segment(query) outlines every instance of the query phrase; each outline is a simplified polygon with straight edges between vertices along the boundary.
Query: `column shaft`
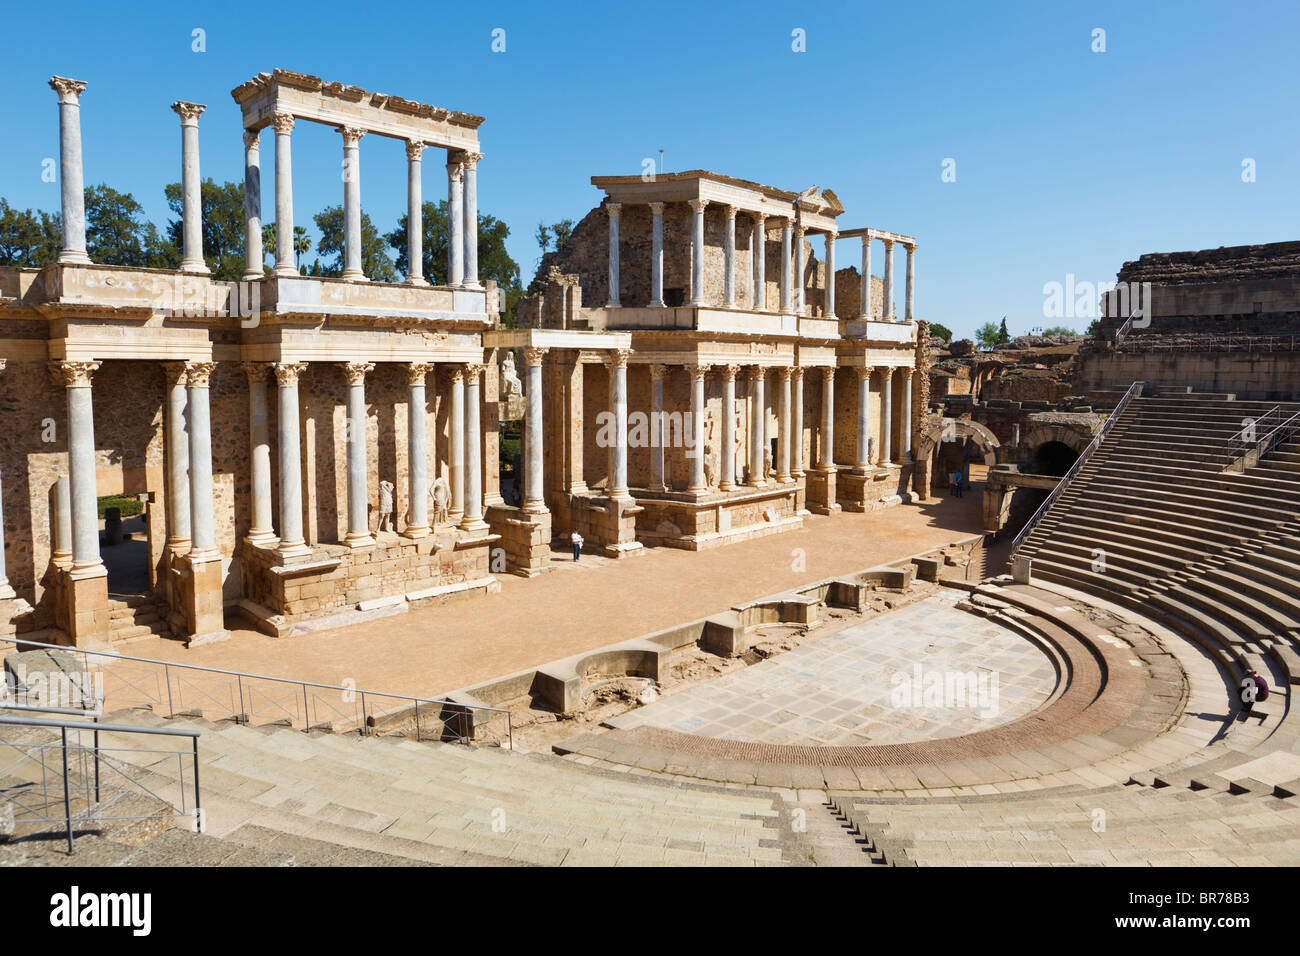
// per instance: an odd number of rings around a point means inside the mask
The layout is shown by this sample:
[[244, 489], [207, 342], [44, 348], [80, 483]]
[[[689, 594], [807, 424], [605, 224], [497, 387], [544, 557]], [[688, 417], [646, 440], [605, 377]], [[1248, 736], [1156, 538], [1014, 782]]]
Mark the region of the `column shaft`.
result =
[[200, 104], [178, 101], [171, 105], [181, 118], [182, 142], [182, 257], [179, 270], [186, 272], [209, 273], [203, 256], [202, 233], [201, 183], [199, 154], [198, 118], [206, 107]]
[[187, 369], [188, 432], [189, 442], [191, 533], [191, 559], [209, 559], [219, 556], [215, 538], [213, 469], [212, 464], [209, 379], [214, 367], [212, 362], [191, 362]]
[[791, 392], [791, 370], [788, 366], [777, 369], [779, 382], [778, 405], [779, 422], [778, 427], [778, 460], [776, 468], [776, 479], [780, 482], [790, 482], [792, 425]]
[[913, 395], [912, 390], [912, 373], [910, 369], [903, 372], [902, 383], [902, 419], [900, 424], [902, 444], [901, 453], [901, 462], [906, 463], [912, 461], [912, 433], [913, 429], [912, 418]]
[[525, 392], [526, 405], [525, 418], [525, 487], [523, 497], [523, 510], [530, 513], [543, 513], [547, 511], [544, 496], [543, 398], [542, 394], [544, 349], [529, 347], [524, 349], [526, 373]]
[[53, 543], [51, 559], [56, 566], [63, 568], [70, 566], [72, 560], [73, 544], [70, 489], [68, 476], [64, 475], [57, 479], [54, 490], [54, 525]]
[[870, 402], [871, 398], [870, 385], [872, 368], [868, 367], [855, 369], [858, 379], [858, 427], [855, 468], [860, 473], [866, 473], [870, 466]]
[[806, 269], [805, 236], [802, 225], [796, 227], [794, 234], [794, 254], [795, 310], [798, 315], [806, 315], [806, 286], [805, 273]]
[[246, 247], [246, 263], [243, 280], [250, 281], [262, 278], [264, 274], [263, 262], [264, 254], [263, 247], [260, 179], [260, 141], [258, 130], [246, 130], [243, 135], [245, 151], [244, 206], [246, 225], [245, 235]]
[[423, 275], [422, 222], [422, 155], [426, 145], [418, 141], [411, 140], [406, 143], [406, 151], [408, 162], [407, 271], [407, 283], [413, 285], [426, 285], [427, 282]]
[[100, 559], [91, 378], [100, 362], [64, 362], [61, 366], [66, 387], [68, 414], [68, 456], [73, 546], [73, 574], [93, 575], [102, 565]]
[[362, 230], [359, 155], [359, 141], [366, 131], [342, 126], [339, 130], [343, 138], [344, 220], [344, 266], [341, 276], [344, 280], [361, 281], [366, 279], [362, 265]]
[[707, 305], [704, 282], [704, 242], [705, 230], [704, 213], [709, 201], [696, 199], [688, 202], [693, 212], [692, 249], [692, 295], [691, 304], [696, 307]]
[[802, 476], [804, 472], [803, 449], [803, 423], [804, 419], [803, 400], [803, 386], [804, 368], [795, 366], [792, 373], [793, 377], [793, 402], [791, 420], [792, 455], [791, 468], [791, 476], [796, 477]]
[[62, 247], [57, 260], [61, 263], [89, 263], [85, 237], [84, 191], [79, 104], [79, 97], [86, 87], [86, 83], [72, 79], [55, 76], [48, 83], [58, 94], [60, 125], [60, 172]]
[[823, 318], [837, 318], [836, 311], [835, 243], [837, 237], [837, 233], [829, 233], [825, 234], [826, 252], [824, 291]]
[[[354, 362], [343, 365], [348, 384], [347, 399], [347, 416], [345, 432], [347, 475], [348, 530], [344, 543], [351, 547], [369, 547], [375, 542], [369, 530], [367, 478], [366, 406], [364, 384], [365, 375], [374, 368], [373, 363]], [[382, 524], [385, 514], [379, 516]]]
[[464, 517], [465, 507], [465, 367], [459, 366], [451, 370], [451, 388], [449, 418], [451, 433], [449, 463], [451, 491], [450, 517], [457, 523]]
[[729, 365], [723, 367], [723, 383], [724, 387], [722, 411], [720, 489], [724, 491], [734, 490], [736, 484], [735, 463], [736, 438], [735, 433], [735, 411], [736, 399], [735, 378], [739, 366]]
[[884, 240], [885, 252], [885, 267], [883, 288], [884, 294], [884, 301], [882, 309], [882, 320], [887, 321], [892, 321], [895, 315], [893, 297], [893, 248], [894, 244], [892, 240]]
[[274, 118], [275, 140], [275, 194], [276, 216], [276, 259], [275, 274], [281, 276], [294, 276], [298, 274], [295, 262], [292, 184], [291, 134], [294, 124], [294, 118], [288, 113], [276, 113]]
[[724, 255], [725, 259], [724, 268], [725, 272], [724, 283], [724, 305], [728, 307], [734, 307], [736, 298], [736, 257], [735, 253], [736, 231], [736, 217], [737, 209], [733, 206], [727, 206], [726, 211], [726, 226]]
[[431, 363], [414, 362], [407, 365], [408, 385], [408, 520], [403, 533], [408, 538], [418, 538], [427, 535], [430, 530], [428, 511], [429, 494], [427, 429], [426, 376], [435, 366]]
[[667, 372], [667, 366], [656, 364], [650, 366], [650, 372], [652, 385], [651, 394], [651, 445], [650, 449], [651, 465], [651, 489], [657, 491], [665, 491], [664, 476], [664, 377]]
[[478, 273], [477, 168], [477, 162], [483, 157], [479, 153], [465, 153], [463, 159], [463, 221], [464, 267], [463, 288], [477, 290], [482, 288]]
[[168, 547], [175, 553], [188, 553], [191, 545], [191, 532], [189, 442], [187, 432], [187, 403], [186, 362], [168, 362], [163, 365], [167, 384], [165, 416], [165, 451], [167, 470]]
[[483, 369], [482, 365], [469, 365], [467, 369], [467, 378], [465, 386], [465, 511], [461, 526], [466, 531], [481, 530], [487, 526], [483, 519], [483, 482], [481, 449], [482, 439], [480, 423], [481, 377]]
[[708, 365], [691, 367], [688, 371], [691, 379], [691, 443], [688, 450], [691, 466], [691, 474], [688, 492], [701, 494], [707, 491], [705, 444], [705, 388]]
[[754, 225], [753, 237], [754, 277], [753, 307], [755, 311], [764, 311], [768, 310], [766, 280], [766, 253], [765, 249], [766, 231], [764, 216], [757, 216]]
[[448, 286], [461, 287], [464, 278], [463, 265], [464, 238], [463, 205], [463, 166], [460, 159], [449, 159], [446, 168], [448, 179]]
[[860, 316], [864, 321], [871, 318], [871, 248], [872, 240], [870, 235], [863, 235], [862, 240], [862, 278], [860, 290]]
[[248, 540], [255, 544], [266, 546], [274, 540], [271, 469], [271, 455], [266, 380], [268, 366], [261, 363], [246, 363], [244, 367], [248, 378], [249, 398], [251, 518]]
[[610, 401], [615, 427], [615, 440], [610, 450], [609, 479], [610, 496], [617, 498], [628, 497], [627, 458], [627, 362], [629, 354], [626, 350], [613, 350], [610, 369]]
[[910, 322], [914, 321], [914, 290], [915, 268], [915, 245], [908, 245], [906, 249], [905, 300], [905, 321]]
[[608, 227], [608, 283], [609, 287], [606, 308], [616, 308], [620, 306], [620, 263], [619, 259], [620, 231], [620, 220], [621, 204], [607, 201], [605, 205], [609, 220]]
[[660, 202], [649, 203], [652, 215], [652, 296], [651, 307], [664, 307], [663, 290], [663, 219], [664, 203]]
[[750, 458], [751, 486], [762, 487], [766, 484], [765, 463], [766, 438], [765, 371], [761, 366], [753, 366], [751, 370], [750, 401]]
[[819, 441], [820, 460], [819, 465], [823, 471], [834, 469], [834, 386], [835, 368], [822, 368], [822, 384], [821, 423]]
[[881, 432], [881, 442], [878, 457], [879, 464], [887, 466], [893, 463], [893, 448], [892, 398], [894, 370], [890, 368], [882, 369], [881, 386], [882, 425]]
[[289, 557], [310, 553], [303, 536], [303, 515], [298, 382], [300, 374], [306, 367], [305, 363], [281, 363], [274, 367], [278, 385], [277, 442], [279, 453], [280, 523], [280, 555]]

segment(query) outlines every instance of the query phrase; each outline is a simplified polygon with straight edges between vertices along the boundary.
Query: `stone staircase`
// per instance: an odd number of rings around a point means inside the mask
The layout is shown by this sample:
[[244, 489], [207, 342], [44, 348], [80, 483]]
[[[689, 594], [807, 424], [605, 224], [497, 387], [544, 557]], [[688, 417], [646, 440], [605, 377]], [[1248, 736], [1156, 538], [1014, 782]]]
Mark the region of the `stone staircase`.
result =
[[167, 621], [169, 610], [164, 601], [151, 595], [114, 596], [109, 598], [110, 618], [110, 639], [113, 644], [124, 644], [138, 639], [158, 636], [169, 637], [173, 634]]

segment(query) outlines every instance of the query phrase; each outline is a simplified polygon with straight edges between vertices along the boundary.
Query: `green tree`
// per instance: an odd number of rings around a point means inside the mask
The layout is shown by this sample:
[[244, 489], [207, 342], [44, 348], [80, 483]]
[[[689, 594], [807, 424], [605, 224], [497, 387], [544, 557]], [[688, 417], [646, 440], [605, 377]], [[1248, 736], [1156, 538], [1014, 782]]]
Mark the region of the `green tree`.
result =
[[1001, 324], [997, 334], [998, 335], [997, 342], [999, 345], [1010, 341], [1011, 337], [1008, 330], [1006, 318], [1005, 316], [1001, 319]]
[[987, 322], [978, 328], [975, 334], [976, 342], [981, 349], [990, 350], [1000, 343], [1001, 339], [1001, 331], [998, 325], [992, 322]]
[[[294, 244], [295, 266], [302, 273], [301, 257], [306, 255], [312, 247], [312, 242], [305, 227], [294, 226]], [[269, 255], [274, 259], [276, 252], [276, 227], [275, 222], [263, 225], [263, 248], [264, 256]]]
[[556, 252], [563, 252], [571, 239], [575, 223], [572, 219], [565, 219], [551, 225], [550, 229], [555, 243]]
[[950, 342], [953, 340], [953, 333], [945, 326], [939, 323], [930, 322], [930, 334], [932, 339], [940, 339]]
[[[202, 249], [205, 261], [214, 279], [222, 281], [236, 281], [242, 279], [245, 267], [245, 225], [242, 184], [230, 182], [219, 185], [209, 178], [201, 182], [202, 236]], [[183, 201], [180, 183], [170, 183], [164, 189], [166, 200], [175, 218], [168, 223], [167, 231], [170, 244], [176, 249], [183, 249]]]
[[103, 264], [149, 268], [176, 268], [180, 259], [176, 248], [165, 242], [154, 224], [145, 219], [143, 207], [128, 193], [120, 193], [105, 184], [85, 189], [85, 211], [87, 251], [92, 261]]
[[548, 252], [552, 238], [550, 227], [543, 223], [539, 223], [535, 235], [543, 257]]
[[1043, 330], [1042, 334], [1045, 336], [1074, 336], [1078, 334], [1074, 329], [1064, 326], [1052, 326]]
[[[333, 261], [326, 261], [320, 268], [319, 274], [326, 276], [340, 276], [343, 269], [344, 244], [343, 211], [340, 204], [327, 207], [313, 217], [321, 236], [317, 249], [322, 255], [333, 256]], [[380, 235], [367, 214], [363, 211], [361, 217], [361, 267], [367, 278], [380, 282], [395, 282], [399, 278], [392, 259], [386, 251], [384, 238]]]
[[[478, 215], [478, 260], [480, 280], [495, 280], [500, 291], [503, 323], [513, 328], [516, 304], [522, 293], [519, 267], [506, 250], [509, 229], [506, 223], [481, 211]], [[445, 285], [448, 280], [448, 225], [446, 200], [423, 202], [421, 215], [422, 225], [421, 251], [422, 274], [426, 280], [435, 285]], [[409, 263], [407, 257], [407, 215], [399, 218], [396, 228], [385, 236], [388, 246], [396, 252], [396, 269], [404, 276], [409, 275]]]
[[1101, 338], [1101, 319], [1092, 319], [1089, 324], [1086, 331], [1086, 335], [1093, 338]]
[[10, 206], [6, 200], [0, 197], [0, 266], [42, 267], [56, 261], [61, 245], [61, 220], [59, 213], [51, 214], [29, 209], [20, 211]]

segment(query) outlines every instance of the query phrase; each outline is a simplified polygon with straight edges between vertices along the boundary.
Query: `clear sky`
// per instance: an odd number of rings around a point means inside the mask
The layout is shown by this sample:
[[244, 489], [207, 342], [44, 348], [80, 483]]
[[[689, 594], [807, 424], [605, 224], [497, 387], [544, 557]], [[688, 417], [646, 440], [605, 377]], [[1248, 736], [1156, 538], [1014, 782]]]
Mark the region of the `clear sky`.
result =
[[[652, 4], [539, 2], [163, 4], [20, 3], [5, 0], [0, 194], [19, 207], [59, 208], [58, 184], [41, 182], [41, 160], [58, 155], [56, 97], [45, 81], [55, 73], [88, 81], [82, 103], [85, 179], [134, 193], [161, 227], [169, 217], [162, 186], [180, 178], [179, 120], [168, 105], [180, 98], [208, 104], [201, 121], [202, 174], [222, 181], [242, 178], [241, 118], [229, 91], [255, 73], [281, 67], [482, 115], [479, 208], [511, 224], [510, 250], [528, 282], [540, 255], [533, 236], [538, 222], [580, 217], [600, 200], [590, 176], [640, 173], [643, 159], [664, 150], [664, 169], [706, 168], [797, 191], [813, 184], [834, 189], [846, 207], [841, 229], [866, 225], [917, 236], [917, 313], [963, 333], [1006, 314], [1013, 334], [1057, 322], [1044, 317], [1044, 283], [1112, 280], [1121, 263], [1142, 253], [1299, 239], [1300, 124], [1296, 118], [1300, 3], [1177, 2], [871, 3], [839, 4], [662, 2]], [[340, 137], [327, 127], [303, 122], [294, 131], [295, 219], [307, 226], [316, 210], [342, 201]], [[371, 136], [361, 146], [363, 208], [385, 232], [405, 210], [405, 156], [398, 142]], [[425, 164], [425, 198], [446, 195], [439, 155], [428, 153]], [[264, 218], [273, 220], [271, 137], [263, 145]], [[857, 247], [845, 240], [836, 248], [840, 265], [856, 262]], [[492, 31], [505, 29], [506, 52], [492, 52]], [[203, 29], [206, 51], [193, 52], [193, 30]], [[795, 29], [804, 30], [806, 52], [792, 50]], [[955, 182], [941, 179], [946, 159], [955, 160]], [[1244, 160], [1254, 160], [1255, 182], [1243, 182]], [[1092, 52], [1098, 28], [1105, 31], [1105, 52]]]

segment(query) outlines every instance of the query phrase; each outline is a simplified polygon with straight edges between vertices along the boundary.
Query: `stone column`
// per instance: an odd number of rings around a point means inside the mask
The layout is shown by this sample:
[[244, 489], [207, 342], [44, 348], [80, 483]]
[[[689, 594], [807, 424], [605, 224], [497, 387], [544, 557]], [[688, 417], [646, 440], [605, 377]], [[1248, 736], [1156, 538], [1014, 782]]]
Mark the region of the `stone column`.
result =
[[464, 518], [465, 509], [465, 366], [452, 366], [450, 373], [451, 390], [449, 415], [451, 432], [449, 462], [451, 497], [449, 519], [458, 524]]
[[687, 492], [695, 494], [705, 494], [708, 489], [705, 467], [706, 461], [704, 432], [705, 428], [706, 407], [705, 384], [710, 365], [702, 364], [689, 367], [688, 372], [691, 379], [691, 444], [688, 450], [688, 455], [691, 465], [691, 475]]
[[890, 466], [893, 462], [893, 445], [892, 400], [893, 380], [894, 368], [887, 367], [882, 370], [881, 396], [882, 418], [881, 441], [878, 457], [878, 463], [883, 466]]
[[483, 519], [482, 437], [480, 424], [481, 378], [485, 366], [479, 364], [470, 364], [465, 367], [466, 376], [464, 401], [465, 411], [465, 463], [464, 468], [465, 504], [461, 528], [466, 531], [481, 531], [488, 526]]
[[724, 255], [725, 260], [724, 267], [724, 305], [729, 308], [735, 307], [736, 289], [735, 261], [736, 217], [737, 211], [735, 206], [725, 206], [726, 220]]
[[273, 525], [271, 458], [266, 382], [269, 365], [265, 363], [248, 362], [242, 364], [248, 380], [249, 396], [249, 409], [251, 509], [250, 528], [246, 539], [251, 543], [263, 547], [272, 545], [276, 537]]
[[8, 582], [5, 559], [4, 525], [3, 518], [2, 495], [0, 495], [0, 600], [8, 600], [16, 597], [16, 593]]
[[792, 224], [790, 218], [783, 219], [782, 236], [780, 286], [781, 310], [782, 314], [792, 314], [794, 310], [793, 301], [791, 250], [792, 238]]
[[893, 251], [894, 241], [887, 238], [884, 242], [885, 254], [885, 267], [883, 288], [884, 300], [882, 311], [882, 321], [893, 321], [895, 314], [893, 298]]
[[904, 464], [912, 461], [912, 443], [913, 435], [912, 412], [913, 404], [912, 383], [913, 369], [903, 369], [902, 374], [902, 400], [902, 419], [900, 423], [902, 445], [901, 452], [901, 459]]
[[102, 573], [99, 543], [92, 391], [92, 376], [102, 363], [96, 361], [64, 361], [55, 366], [66, 391], [68, 415], [68, 456], [73, 558], [72, 573], [74, 577], [90, 577]]
[[761, 366], [752, 366], [750, 372], [750, 459], [751, 485], [757, 489], [766, 486], [766, 478], [764, 464], [764, 453], [767, 445], [766, 434], [766, 414], [764, 388], [766, 370]]
[[180, 361], [162, 362], [166, 383], [165, 428], [165, 452], [167, 476], [167, 508], [168, 526], [167, 545], [174, 555], [189, 553], [191, 542], [189, 439], [187, 433], [187, 363]]
[[422, 248], [422, 156], [426, 147], [424, 143], [414, 140], [408, 140], [405, 146], [408, 163], [407, 173], [408, 201], [407, 249], [408, 269], [407, 284], [421, 286], [429, 284], [423, 275]]
[[791, 405], [791, 376], [792, 370], [789, 366], [776, 369], [779, 381], [778, 406], [779, 427], [778, 442], [778, 460], [776, 464], [776, 480], [783, 483], [791, 481], [791, 434], [792, 430]]
[[278, 386], [278, 407], [277, 440], [279, 456], [280, 502], [280, 541], [278, 550], [282, 558], [291, 558], [312, 553], [303, 538], [303, 516], [298, 384], [300, 375], [307, 367], [306, 363], [276, 363], [274, 369]]
[[366, 407], [364, 384], [365, 375], [374, 368], [374, 364], [366, 362], [350, 362], [342, 364], [348, 387], [345, 430], [347, 481], [348, 530], [343, 543], [349, 547], [358, 548], [374, 546], [375, 540], [369, 529], [367, 479]]
[[858, 383], [858, 426], [855, 471], [860, 474], [866, 474], [870, 469], [870, 439], [869, 435], [870, 413], [870, 384], [873, 366], [855, 367]]
[[463, 235], [463, 165], [459, 154], [448, 150], [448, 161], [446, 165], [448, 180], [448, 285], [452, 287], [461, 287], [464, 278], [463, 263], [464, 240]]
[[692, 249], [692, 294], [691, 305], [698, 307], [708, 305], [704, 289], [704, 213], [709, 200], [693, 199], [687, 202], [693, 212]]
[[68, 475], [58, 477], [54, 487], [54, 510], [53, 535], [51, 561], [56, 566], [64, 570], [71, 566], [73, 543], [70, 492]]
[[609, 452], [609, 493], [612, 498], [628, 498], [627, 457], [627, 363], [632, 351], [624, 349], [611, 350], [610, 364], [610, 397], [611, 411], [615, 419], [615, 440]]
[[860, 291], [860, 319], [865, 320], [871, 319], [871, 252], [872, 238], [870, 234], [864, 234], [862, 238], [862, 281]]
[[835, 270], [835, 243], [839, 235], [833, 231], [825, 234], [825, 263], [826, 275], [824, 283], [824, 300], [823, 317], [829, 319], [837, 318], [835, 302], [836, 285]]
[[805, 279], [806, 263], [804, 241], [805, 232], [801, 223], [795, 225], [794, 236], [794, 253], [795, 261], [794, 272], [796, 313], [801, 316], [806, 314], [806, 283]]
[[649, 204], [652, 215], [652, 296], [651, 307], [660, 308], [665, 306], [663, 295], [663, 216], [665, 204], [661, 202], [653, 202]]
[[753, 240], [752, 245], [754, 264], [754, 288], [752, 298], [754, 311], [763, 311], [767, 310], [765, 246], [766, 232], [765, 222], [766, 216], [762, 214], [754, 214]]
[[273, 119], [275, 134], [275, 194], [276, 216], [276, 264], [274, 270], [276, 276], [297, 276], [298, 272], [295, 263], [292, 182], [291, 135], [294, 125], [294, 118], [290, 113], [276, 112]]
[[170, 107], [181, 117], [182, 145], [182, 257], [179, 268], [181, 272], [209, 273], [203, 256], [202, 239], [202, 216], [198, 129], [198, 118], [205, 109], [205, 105], [183, 101], [175, 101]]
[[608, 276], [609, 292], [606, 308], [620, 308], [619, 244], [620, 240], [620, 223], [621, 203], [606, 201], [605, 206], [609, 218], [608, 253]]
[[536, 347], [526, 347], [523, 351], [526, 371], [525, 392], [526, 405], [525, 418], [525, 485], [522, 498], [522, 510], [527, 513], [541, 514], [547, 512], [544, 489], [543, 404], [542, 390], [543, 376], [543, 361], [548, 349]]
[[649, 366], [651, 381], [651, 445], [650, 449], [651, 469], [651, 489], [660, 492], [665, 491], [664, 476], [664, 417], [663, 413], [664, 399], [663, 381], [669, 367], [662, 364], [653, 364]]
[[408, 392], [408, 520], [403, 535], [413, 539], [427, 536], [431, 531], [428, 513], [429, 491], [427, 438], [426, 375], [436, 367], [432, 362], [412, 362], [407, 364]]
[[906, 247], [905, 302], [905, 321], [910, 323], [914, 321], [914, 301], [915, 257], [916, 245], [912, 244]]
[[793, 398], [791, 420], [792, 457], [791, 466], [791, 475], [796, 478], [802, 476], [804, 472], [803, 461], [803, 384], [804, 368], [796, 366], [792, 369], [793, 381]]
[[482, 157], [481, 153], [467, 152], [462, 154], [463, 176], [463, 217], [464, 273], [462, 287], [469, 290], [479, 290], [483, 288], [478, 275], [477, 171], [477, 163]]
[[735, 408], [736, 402], [735, 381], [740, 365], [729, 364], [722, 366], [723, 382], [724, 387], [722, 408], [720, 490], [731, 491], [736, 487], [735, 460], [736, 445], [735, 428]]
[[249, 281], [260, 279], [264, 276], [262, 222], [260, 182], [260, 139], [258, 130], [245, 130], [243, 136], [245, 156], [244, 205], [246, 224], [245, 236], [246, 244], [246, 264], [243, 279]]
[[349, 127], [340, 127], [336, 130], [341, 134], [343, 143], [343, 164], [344, 198], [343, 204], [344, 254], [342, 278], [349, 281], [366, 281], [362, 265], [361, 205], [359, 157], [359, 141], [365, 134], [365, 130]]
[[79, 105], [79, 97], [88, 85], [84, 82], [54, 75], [48, 82], [58, 95], [60, 122], [60, 169], [62, 248], [57, 261], [61, 263], [90, 263], [86, 250], [84, 204], [84, 192]]
[[211, 426], [209, 381], [215, 364], [211, 362], [189, 362], [186, 370], [190, 481], [191, 541], [190, 557], [194, 560], [208, 560], [219, 557], [215, 539], [214, 490], [211, 444]]
[[834, 469], [834, 387], [835, 367], [822, 368], [822, 402], [821, 409], [822, 415], [819, 444], [820, 456], [819, 466], [821, 470], [828, 471]]

